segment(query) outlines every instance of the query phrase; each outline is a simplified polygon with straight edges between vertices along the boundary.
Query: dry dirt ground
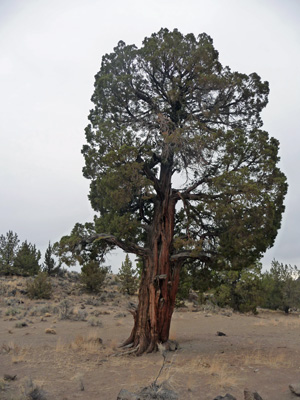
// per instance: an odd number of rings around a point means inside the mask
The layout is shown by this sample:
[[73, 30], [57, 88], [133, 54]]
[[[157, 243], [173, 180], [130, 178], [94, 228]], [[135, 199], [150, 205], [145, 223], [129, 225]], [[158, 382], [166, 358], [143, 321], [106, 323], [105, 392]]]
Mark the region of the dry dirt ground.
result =
[[[120, 294], [112, 276], [103, 294], [92, 296], [81, 292], [75, 279], [53, 278], [54, 294], [51, 300], [31, 300], [21, 293], [27, 285], [24, 278], [0, 278], [0, 400], [22, 400], [36, 388], [48, 400], [69, 400], [73, 399], [102, 400], [115, 400], [122, 387], [134, 392], [155, 381], [163, 362], [163, 356], [159, 352], [139, 357], [132, 355], [118, 356], [118, 345], [129, 336], [133, 321], [128, 309], [130, 302], [136, 302], [136, 297], [127, 297]], [[289, 391], [288, 384], [300, 382], [300, 319], [298, 314], [285, 315], [281, 313], [262, 311], [256, 316], [236, 314], [228, 310], [196, 309], [191, 305], [175, 311], [171, 329], [171, 338], [179, 342], [180, 350], [167, 353], [166, 361], [158, 382], [167, 381], [182, 400], [189, 399], [211, 400], [218, 395], [229, 393], [242, 400], [245, 387], [258, 392], [264, 400], [289, 400], [297, 398]], [[4, 380], [4, 374], [16, 376], [15, 380]], [[216, 336], [217, 331], [225, 332], [226, 336]]]

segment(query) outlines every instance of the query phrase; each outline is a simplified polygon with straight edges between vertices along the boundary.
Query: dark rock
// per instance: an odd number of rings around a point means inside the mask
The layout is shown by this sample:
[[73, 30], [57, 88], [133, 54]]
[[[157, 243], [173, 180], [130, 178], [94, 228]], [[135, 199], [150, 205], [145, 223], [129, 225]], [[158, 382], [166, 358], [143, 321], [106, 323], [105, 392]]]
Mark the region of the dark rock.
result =
[[226, 394], [225, 396], [218, 396], [213, 400], [237, 400], [235, 397], [230, 394]]
[[127, 314], [121, 312], [121, 313], [116, 314], [114, 317], [115, 318], [120, 318], [127, 317]]
[[4, 374], [4, 380], [8, 381], [12, 381], [16, 380], [17, 375]]
[[179, 349], [180, 349], [179, 343], [177, 341], [173, 340], [168, 340], [167, 342], [163, 344], [166, 350], [169, 351], [175, 351]]
[[263, 400], [260, 395], [256, 392], [251, 392], [248, 390], [244, 390], [244, 400]]
[[226, 334], [220, 331], [217, 331], [216, 335], [219, 336], [228, 336]]
[[299, 383], [297, 384], [290, 384], [289, 387], [290, 391], [297, 396], [300, 396], [300, 385]]
[[133, 310], [137, 309], [137, 305], [134, 303], [130, 301], [129, 300], [127, 307], [129, 309], [135, 309]]

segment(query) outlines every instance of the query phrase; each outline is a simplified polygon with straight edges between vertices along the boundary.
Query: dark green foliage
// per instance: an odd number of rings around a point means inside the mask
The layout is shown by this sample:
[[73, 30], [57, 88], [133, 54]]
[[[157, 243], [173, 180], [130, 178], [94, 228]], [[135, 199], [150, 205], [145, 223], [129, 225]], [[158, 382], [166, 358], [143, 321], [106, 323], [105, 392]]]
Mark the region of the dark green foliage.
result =
[[37, 247], [26, 241], [23, 242], [18, 251], [14, 260], [13, 266], [15, 273], [25, 276], [30, 276], [38, 274], [40, 272], [40, 268], [39, 261], [41, 257], [41, 252], [35, 248]]
[[[163, 29], [144, 40], [142, 48], [120, 42], [112, 54], [104, 55], [100, 71], [96, 76], [95, 91], [92, 100], [95, 105], [89, 116], [90, 124], [86, 129], [87, 144], [82, 148], [85, 159], [84, 176], [91, 180], [89, 197], [93, 208], [101, 214], [95, 220], [95, 233], [107, 232], [114, 236], [116, 245], [128, 247], [133, 243], [147, 247], [147, 240], [155, 208], [161, 195], [160, 171], [166, 167], [173, 173], [184, 170], [185, 175], [181, 186], [172, 186], [172, 197], [178, 204], [175, 225], [173, 255], [180, 254], [207, 262], [234, 263], [240, 267], [246, 266], [258, 259], [273, 243], [280, 225], [284, 198], [287, 188], [285, 177], [278, 168], [278, 141], [260, 129], [262, 124], [260, 113], [267, 103], [268, 83], [262, 81], [257, 74], [246, 75], [235, 72], [221, 65], [211, 38], [203, 33], [196, 38], [191, 34], [184, 36], [179, 32]], [[137, 246], [129, 250], [138, 254], [143, 252]], [[103, 237], [108, 243], [112, 238]]]
[[52, 292], [52, 288], [51, 283], [46, 272], [39, 272], [36, 278], [33, 280], [27, 283], [27, 289], [29, 298], [34, 299], [49, 299], [51, 296]]
[[101, 289], [104, 283], [105, 278], [110, 269], [109, 267], [100, 266], [98, 262], [93, 260], [84, 264], [81, 270], [80, 279], [81, 283], [85, 286], [86, 290], [92, 292], [99, 292]]
[[180, 281], [176, 298], [176, 306], [178, 307], [183, 305], [184, 300], [188, 299], [189, 293], [192, 288], [193, 284], [192, 283], [192, 276], [190, 275], [186, 266], [181, 267], [180, 276]]
[[46, 250], [45, 255], [43, 266], [43, 271], [45, 271], [49, 276], [54, 275], [58, 273], [60, 269], [60, 264], [58, 265], [57, 266], [54, 257], [53, 259], [54, 249], [54, 245], [53, 247], [49, 241], [49, 244]]
[[14, 262], [19, 246], [19, 240], [17, 234], [10, 231], [4, 235], [0, 235], [0, 275], [7, 275], [14, 274], [14, 270], [13, 268]]
[[262, 284], [261, 271], [262, 265], [258, 263], [248, 268], [244, 268], [243, 270], [235, 270], [223, 271], [218, 273], [218, 279], [220, 283], [215, 292], [215, 300], [220, 307], [228, 306], [232, 307], [234, 311], [245, 312], [251, 311], [256, 314], [256, 309], [262, 302]]
[[128, 255], [126, 253], [126, 257], [124, 262], [123, 262], [118, 274], [118, 280], [121, 284], [120, 291], [127, 294], [131, 295], [135, 294], [136, 291], [138, 286], [138, 281], [136, 276], [136, 272], [133, 268], [132, 263]]
[[101, 240], [88, 240], [95, 235], [95, 227], [93, 223], [88, 223], [84, 224], [77, 223], [74, 227], [70, 235], [62, 237], [60, 241], [54, 244], [53, 249], [54, 254], [59, 257], [60, 261], [68, 266], [75, 266], [78, 262], [81, 266], [91, 260], [95, 260], [99, 264], [103, 262], [105, 253], [114, 247]]
[[296, 266], [292, 267], [291, 265], [285, 265], [273, 259], [270, 271], [264, 273], [262, 278], [263, 294], [264, 294], [262, 306], [271, 309], [279, 309], [288, 312], [289, 308], [300, 308], [300, 272]]

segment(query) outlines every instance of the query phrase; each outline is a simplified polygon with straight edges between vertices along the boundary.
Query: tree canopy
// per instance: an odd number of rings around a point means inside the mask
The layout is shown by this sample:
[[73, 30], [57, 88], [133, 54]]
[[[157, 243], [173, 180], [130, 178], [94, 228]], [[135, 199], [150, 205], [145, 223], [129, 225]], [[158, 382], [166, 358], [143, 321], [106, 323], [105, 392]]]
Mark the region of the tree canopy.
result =
[[176, 215], [172, 256], [196, 256], [205, 260], [216, 258], [232, 262], [238, 257], [238, 262], [258, 259], [273, 243], [280, 225], [286, 186], [285, 177], [278, 167], [278, 141], [260, 129], [262, 125], [260, 113], [268, 101], [269, 86], [255, 73], [247, 75], [231, 71], [229, 67], [222, 67], [211, 38], [203, 33], [196, 38], [191, 34], [184, 36], [176, 30], [172, 32], [163, 29], [145, 40], [141, 48], [120, 41], [114, 52], [103, 57], [100, 71], [96, 76], [94, 93], [92, 99], [95, 105], [89, 116], [90, 124], [86, 129], [87, 144], [82, 148], [85, 159], [84, 176], [91, 180], [90, 199], [93, 209], [101, 214], [95, 221], [96, 232], [112, 234], [110, 240], [126, 250], [139, 254], [144, 254], [147, 246], [147, 230], [152, 221], [156, 200], [162, 197], [166, 183], [163, 171], [168, 170], [172, 178], [170, 198], [176, 203]]

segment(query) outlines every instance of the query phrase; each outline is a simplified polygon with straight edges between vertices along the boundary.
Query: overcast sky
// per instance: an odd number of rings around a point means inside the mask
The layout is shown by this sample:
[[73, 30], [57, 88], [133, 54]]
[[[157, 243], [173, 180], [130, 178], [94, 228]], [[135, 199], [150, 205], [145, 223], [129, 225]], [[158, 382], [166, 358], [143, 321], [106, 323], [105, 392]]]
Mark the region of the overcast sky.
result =
[[[300, 135], [299, 129], [300, 105], [300, 0], [147, 0], [0, 0], [0, 189], [0, 235], [13, 229], [22, 241], [26, 239], [44, 252], [49, 240], [53, 243], [69, 232], [76, 222], [91, 221], [93, 214], [87, 197], [89, 182], [82, 177], [83, 159], [81, 153], [88, 113], [92, 106], [90, 99], [93, 92], [94, 76], [99, 70], [102, 56], [112, 50], [119, 40], [140, 46], [143, 39], [163, 27], [170, 29], [178, 28], [183, 34], [205, 32], [213, 38], [215, 47], [219, 51], [221, 63], [243, 73], [257, 72], [262, 78], [270, 82], [269, 104], [263, 113], [264, 129], [280, 141], [281, 168], [288, 177], [289, 189], [282, 225], [274, 247], [266, 253], [262, 263], [268, 268], [273, 258], [281, 262], [300, 266], [300, 209], [299, 205]], [[125, 257], [124, 253], [108, 257], [108, 264], [112, 264], [115, 272]]]

